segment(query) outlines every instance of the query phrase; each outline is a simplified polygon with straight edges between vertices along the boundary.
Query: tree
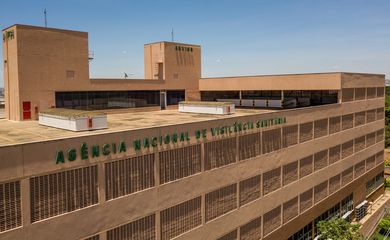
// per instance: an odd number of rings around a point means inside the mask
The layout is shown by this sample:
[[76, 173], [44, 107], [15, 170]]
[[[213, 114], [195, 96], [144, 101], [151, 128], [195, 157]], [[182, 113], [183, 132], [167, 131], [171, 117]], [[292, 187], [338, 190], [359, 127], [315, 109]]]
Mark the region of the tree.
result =
[[363, 239], [361, 234], [359, 233], [359, 229], [360, 225], [358, 224], [352, 224], [343, 219], [340, 218], [327, 221], [321, 221], [317, 223], [318, 231], [318, 239], [323, 240], [359, 240]]

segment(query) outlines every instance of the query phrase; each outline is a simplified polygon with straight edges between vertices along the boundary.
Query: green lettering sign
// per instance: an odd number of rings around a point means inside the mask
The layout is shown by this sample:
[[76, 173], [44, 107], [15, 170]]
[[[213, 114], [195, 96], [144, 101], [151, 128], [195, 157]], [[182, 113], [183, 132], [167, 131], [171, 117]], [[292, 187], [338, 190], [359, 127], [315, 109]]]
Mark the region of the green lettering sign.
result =
[[99, 145], [93, 145], [92, 148], [92, 158], [97, 157], [101, 156], [100, 155], [100, 150]]
[[83, 143], [81, 146], [81, 159], [84, 160], [88, 159], [88, 147], [86, 143]]
[[110, 154], [110, 145], [108, 144], [104, 144], [102, 148], [102, 152], [104, 156], [106, 156]]
[[64, 155], [63, 151], [58, 151], [56, 155], [56, 164], [63, 163], [65, 163]]
[[119, 144], [119, 153], [124, 152], [126, 152], [127, 151], [125, 142], [123, 141], [122, 140]]
[[73, 161], [76, 160], [77, 155], [76, 154], [76, 149], [69, 149], [68, 152], [68, 159], [69, 161]]

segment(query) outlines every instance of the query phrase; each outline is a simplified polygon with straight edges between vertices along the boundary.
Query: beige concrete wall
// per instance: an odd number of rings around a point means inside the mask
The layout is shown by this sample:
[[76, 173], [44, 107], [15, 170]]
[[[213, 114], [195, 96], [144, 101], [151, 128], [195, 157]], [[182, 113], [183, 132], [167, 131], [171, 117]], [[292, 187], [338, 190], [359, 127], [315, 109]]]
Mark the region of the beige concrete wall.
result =
[[341, 73], [324, 73], [320, 74], [300, 74], [278, 75], [251, 76], [214, 78], [202, 78], [199, 82], [199, 87], [200, 91], [216, 91], [231, 90], [229, 91], [238, 90], [336, 90], [341, 89]]
[[349, 73], [342, 73], [342, 88], [352, 88], [373, 87], [384, 87], [385, 75], [381, 74], [369, 74]]
[[[172, 42], [158, 42], [156, 43], [146, 44], [144, 47], [144, 63], [145, 79], [159, 79], [159, 77], [155, 76], [156, 70], [156, 64], [161, 63], [163, 67], [161, 79], [164, 79], [164, 89], [175, 89], [198, 90], [198, 84], [201, 74], [201, 47], [198, 45], [187, 44]], [[180, 47], [187, 49], [179, 51], [175, 48]], [[190, 47], [192, 51], [187, 50]]]
[[[54, 92], [59, 89], [81, 89], [89, 84], [88, 39], [88, 33], [47, 28], [20, 25], [16, 25], [12, 27], [15, 31], [15, 39], [8, 43], [8, 49], [15, 49], [8, 52], [8, 56], [11, 60], [9, 66], [11, 70], [10, 73], [11, 86], [10, 91], [11, 97], [9, 104], [11, 110], [9, 119], [16, 120], [22, 120], [22, 101], [31, 101], [32, 119], [36, 119], [34, 108], [37, 107], [38, 111], [54, 105]], [[74, 71], [74, 78], [67, 78], [66, 71]]]
[[[0, 239], [78, 239], [88, 236], [97, 232], [101, 232], [187, 200], [204, 194], [213, 190], [297, 160], [322, 150], [360, 136], [383, 128], [384, 120], [380, 120], [354, 128], [343, 131], [244, 161], [201, 173], [136, 193], [105, 202], [103, 197], [98, 205], [93, 206], [31, 224], [27, 222], [24, 227], [0, 234]], [[104, 162], [175, 147], [193, 144], [201, 141], [195, 139], [193, 134], [196, 129], [208, 128], [224, 125], [231, 125], [235, 122], [252, 121], [285, 116], [289, 125], [351, 113], [383, 106], [384, 98], [351, 102], [331, 105], [297, 109], [243, 117], [234, 117], [226, 119], [163, 127], [159, 127], [108, 134], [74, 138], [20, 145], [0, 148], [0, 182], [12, 179], [26, 179], [30, 177], [57, 171], [96, 164], [102, 169]], [[320, 170], [300, 180], [267, 195], [253, 202], [216, 219], [177, 238], [180, 239], [214, 239], [264, 213], [338, 173], [383, 149], [383, 141], [356, 154], [337, 162], [331, 166]], [[270, 235], [265, 239], [273, 239], [278, 236], [284, 239], [305, 225], [312, 219], [353, 191], [357, 196], [364, 192], [366, 180], [383, 170], [383, 166], [378, 166], [360, 178], [308, 211]], [[54, 159], [57, 150], [65, 150], [74, 146], [77, 150], [85, 142], [90, 145], [117, 142], [122, 140], [129, 144], [128, 151], [125, 153], [84, 160], [77, 159], [73, 162], [67, 162], [63, 164], [55, 164]], [[188, 143], [168, 146], [136, 152], [130, 147], [134, 139], [181, 131], [188, 131], [192, 140]], [[206, 140], [216, 140], [222, 137], [212, 137], [209, 132]], [[25, 209], [29, 207], [29, 203], [24, 200], [23, 204]], [[274, 126], [266, 129], [276, 128], [281, 126]]]
[[18, 33], [15, 26], [13, 26], [2, 31], [4, 35], [8, 31], [14, 31], [14, 38], [6, 39], [2, 41], [4, 68], [4, 85], [5, 115], [6, 118], [12, 120], [20, 120], [21, 104], [19, 97], [20, 96], [19, 85], [19, 78], [18, 55]]

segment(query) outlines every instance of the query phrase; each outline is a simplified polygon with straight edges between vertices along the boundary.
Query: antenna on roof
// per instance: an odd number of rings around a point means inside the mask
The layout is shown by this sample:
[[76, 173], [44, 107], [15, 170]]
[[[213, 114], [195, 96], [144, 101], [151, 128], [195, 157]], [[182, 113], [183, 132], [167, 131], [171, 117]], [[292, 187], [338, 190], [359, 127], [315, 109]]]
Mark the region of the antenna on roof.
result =
[[44, 11], [44, 15], [45, 27], [47, 27], [47, 12], [45, 7]]
[[174, 31], [172, 27], [171, 34], [171, 41], [174, 42]]

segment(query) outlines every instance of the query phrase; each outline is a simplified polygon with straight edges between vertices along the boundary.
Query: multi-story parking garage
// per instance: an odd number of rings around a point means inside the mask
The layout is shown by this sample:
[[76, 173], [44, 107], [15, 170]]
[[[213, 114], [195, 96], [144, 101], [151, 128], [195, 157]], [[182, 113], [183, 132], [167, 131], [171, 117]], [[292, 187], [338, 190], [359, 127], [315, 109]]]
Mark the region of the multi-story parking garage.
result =
[[[384, 75], [345, 73], [306, 74], [218, 78], [200, 78], [200, 46], [166, 42], [145, 44], [145, 80], [127, 79], [89, 79], [87, 33], [63, 30], [16, 25], [3, 30], [6, 120], [0, 120], [0, 239], [213, 239], [312, 239], [316, 233], [316, 222], [334, 217], [354, 218], [365, 204], [376, 199], [383, 193], [384, 103]], [[34, 119], [47, 108], [63, 108], [106, 113], [108, 128], [94, 131], [74, 132], [40, 125]], [[184, 100], [234, 102], [237, 109], [233, 115], [219, 115], [178, 112], [177, 103]]]

